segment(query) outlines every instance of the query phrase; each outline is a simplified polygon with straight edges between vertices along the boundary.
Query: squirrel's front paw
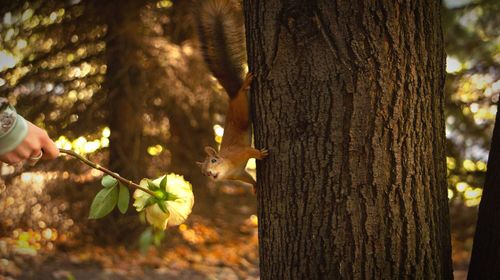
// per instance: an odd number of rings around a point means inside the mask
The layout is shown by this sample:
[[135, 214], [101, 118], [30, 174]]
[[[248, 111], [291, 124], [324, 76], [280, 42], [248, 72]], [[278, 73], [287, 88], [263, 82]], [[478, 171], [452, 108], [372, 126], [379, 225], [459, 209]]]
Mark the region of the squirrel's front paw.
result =
[[260, 160], [265, 158], [269, 155], [269, 151], [267, 149], [263, 148], [264, 149], [260, 149], [259, 152], [259, 156], [256, 158]]

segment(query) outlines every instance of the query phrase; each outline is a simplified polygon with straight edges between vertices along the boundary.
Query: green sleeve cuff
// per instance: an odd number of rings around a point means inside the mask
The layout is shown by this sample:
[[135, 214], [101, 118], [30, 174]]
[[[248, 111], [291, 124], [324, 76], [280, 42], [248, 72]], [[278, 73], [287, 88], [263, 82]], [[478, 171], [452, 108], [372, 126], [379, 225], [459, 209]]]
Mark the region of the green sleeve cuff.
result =
[[0, 136], [0, 155], [4, 154], [13, 150], [25, 139], [28, 133], [28, 126], [26, 121], [21, 115], [17, 114], [15, 123], [4, 135]]

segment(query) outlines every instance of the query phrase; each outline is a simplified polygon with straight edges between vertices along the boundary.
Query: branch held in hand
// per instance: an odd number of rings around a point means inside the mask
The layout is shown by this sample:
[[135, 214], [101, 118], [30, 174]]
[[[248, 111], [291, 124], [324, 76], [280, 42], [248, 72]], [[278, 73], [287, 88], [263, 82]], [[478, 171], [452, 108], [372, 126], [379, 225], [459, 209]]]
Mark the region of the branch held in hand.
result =
[[138, 189], [154, 197], [158, 198], [158, 195], [148, 189], [144, 188], [137, 184], [132, 181], [122, 177], [118, 174], [87, 159], [82, 156], [71, 150], [61, 149], [59, 149], [60, 153], [63, 153], [73, 157], [81, 161], [89, 166], [93, 168], [101, 171], [111, 176], [122, 183], [126, 186], [131, 189]]

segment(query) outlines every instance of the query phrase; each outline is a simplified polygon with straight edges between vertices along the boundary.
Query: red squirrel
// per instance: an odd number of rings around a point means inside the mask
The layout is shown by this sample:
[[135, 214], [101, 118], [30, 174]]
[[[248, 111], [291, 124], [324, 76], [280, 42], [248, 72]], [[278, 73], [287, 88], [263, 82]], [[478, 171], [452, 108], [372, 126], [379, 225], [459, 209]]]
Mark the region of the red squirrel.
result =
[[252, 130], [249, 112], [249, 103], [247, 93], [252, 81], [252, 74], [248, 73], [243, 81], [242, 77], [244, 72], [244, 61], [246, 57], [246, 51], [244, 45], [244, 26], [241, 12], [232, 0], [207, 0], [202, 2], [195, 16], [203, 56], [210, 70], [228, 94], [230, 99], [224, 127], [224, 132], [219, 153], [213, 147], [204, 147], [207, 156], [203, 162], [197, 162], [203, 174], [217, 180], [239, 180], [250, 184], [255, 188], [255, 181], [245, 169], [247, 162], [250, 158], [263, 159], [268, 155], [268, 149], [256, 149], [251, 147], [251, 136]]

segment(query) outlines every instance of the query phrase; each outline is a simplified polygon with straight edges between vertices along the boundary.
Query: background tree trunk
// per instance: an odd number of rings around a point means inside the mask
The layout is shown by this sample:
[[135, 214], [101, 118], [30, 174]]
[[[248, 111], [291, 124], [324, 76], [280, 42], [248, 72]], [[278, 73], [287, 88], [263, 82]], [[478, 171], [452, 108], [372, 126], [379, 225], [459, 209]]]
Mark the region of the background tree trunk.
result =
[[268, 0], [264, 1], [245, 1], [247, 36], [250, 70], [256, 77], [252, 91], [256, 147], [269, 147], [270, 157], [258, 165], [258, 202], [260, 253], [260, 271], [262, 279], [452, 279], [452, 274], [444, 147], [445, 136], [443, 111], [444, 55], [439, 1], [287, 1]]
[[468, 279], [498, 279], [500, 276], [500, 114], [497, 113], [496, 120], [488, 162], [483, 194], [481, 200], [479, 207], [478, 218], [470, 264], [468, 274]]
[[144, 115], [146, 93], [143, 82], [145, 78], [141, 75], [147, 75], [140, 67], [141, 58], [140, 54], [142, 36], [144, 30], [139, 17], [144, 1], [128, 0], [124, 1], [104, 1], [103, 13], [108, 28], [106, 38], [106, 55], [107, 67], [105, 87], [109, 95], [106, 104], [108, 112], [108, 124], [111, 130], [109, 151], [110, 151], [110, 168], [127, 178], [136, 181], [146, 174], [146, 165], [145, 160], [146, 152], [143, 142], [142, 135], [144, 123], [143, 115]]

